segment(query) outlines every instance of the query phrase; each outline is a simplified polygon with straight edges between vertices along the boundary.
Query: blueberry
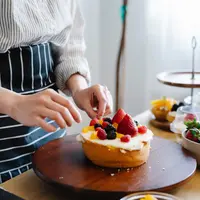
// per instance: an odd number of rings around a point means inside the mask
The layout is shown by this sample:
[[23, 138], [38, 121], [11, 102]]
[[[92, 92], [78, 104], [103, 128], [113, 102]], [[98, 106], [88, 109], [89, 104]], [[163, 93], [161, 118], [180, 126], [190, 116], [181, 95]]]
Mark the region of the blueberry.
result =
[[134, 121], [136, 125], [136, 126], [140, 126], [139, 125], [138, 121], [134, 120]]
[[107, 134], [107, 139], [112, 140], [112, 139], [116, 139], [117, 136], [115, 131], [111, 130], [113, 131], [108, 131]]
[[183, 102], [182, 102], [180, 102], [178, 106], [180, 107], [185, 105], [184, 104]]
[[110, 124], [108, 124], [106, 128], [105, 129], [106, 132], [113, 131], [117, 132], [116, 131], [115, 127], [114, 127]]
[[102, 125], [97, 123], [97, 124], [94, 125], [94, 127], [95, 129], [99, 127], [102, 128]]
[[174, 104], [171, 110], [172, 111], [177, 111], [178, 107], [178, 105], [176, 104]]
[[109, 122], [111, 125], [112, 121], [111, 118], [104, 118], [104, 121]]

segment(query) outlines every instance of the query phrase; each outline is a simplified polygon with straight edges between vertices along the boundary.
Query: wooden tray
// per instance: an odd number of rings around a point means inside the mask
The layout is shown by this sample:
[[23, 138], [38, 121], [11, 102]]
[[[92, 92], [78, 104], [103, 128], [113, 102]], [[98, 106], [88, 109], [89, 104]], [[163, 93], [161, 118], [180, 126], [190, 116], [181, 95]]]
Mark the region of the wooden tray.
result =
[[163, 130], [170, 131], [171, 133], [170, 126], [170, 122], [166, 121], [164, 121], [162, 122], [155, 119], [151, 119], [150, 122], [151, 125], [155, 127]]
[[53, 186], [58, 186], [59, 189], [64, 189], [67, 197], [71, 196], [75, 199], [100, 199], [104, 198], [109, 199], [118, 199], [130, 193], [153, 190], [160, 191], [164, 191], [172, 189], [188, 180], [195, 172], [197, 164], [195, 159], [190, 155], [188, 151], [182, 149], [180, 145], [167, 140], [156, 137], [155, 136], [152, 142], [152, 148], [148, 162], [140, 167], [128, 170], [120, 170], [119, 173], [117, 169], [103, 169], [94, 165], [86, 159], [83, 153], [81, 145], [76, 140], [74, 135], [72, 136], [67, 136], [62, 139], [55, 140], [45, 145], [35, 152], [33, 159], [33, 167], [36, 174], [42, 179]]
[[191, 78], [192, 75], [191, 72], [163, 72], [159, 74], [158, 73], [157, 78], [161, 83], [172, 86], [188, 88], [200, 88], [200, 72], [195, 72], [195, 78], [193, 81]]

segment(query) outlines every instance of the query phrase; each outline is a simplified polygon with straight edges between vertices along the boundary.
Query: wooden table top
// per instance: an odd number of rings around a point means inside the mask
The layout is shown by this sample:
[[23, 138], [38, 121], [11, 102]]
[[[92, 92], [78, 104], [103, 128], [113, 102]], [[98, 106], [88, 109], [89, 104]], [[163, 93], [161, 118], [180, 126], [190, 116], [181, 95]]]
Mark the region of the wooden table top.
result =
[[[2, 187], [6, 190], [19, 196], [25, 199], [26, 200], [61, 200], [69, 200], [66, 195], [61, 193], [60, 190], [53, 189], [37, 177], [32, 170], [29, 170], [29, 171], [22, 174], [0, 185]], [[199, 188], [200, 178], [200, 170], [197, 170], [195, 174], [192, 178], [192, 179], [180, 187], [174, 190], [169, 192], [169, 193], [181, 198], [185, 200], [199, 200], [200, 198], [200, 192]], [[135, 117], [140, 123], [144, 124], [148, 124], [148, 127], [153, 131], [156, 136], [159, 136], [173, 141], [177, 140], [174, 134], [169, 132], [160, 130], [149, 125], [148, 122], [149, 120], [151, 115], [149, 111], [147, 111]]]

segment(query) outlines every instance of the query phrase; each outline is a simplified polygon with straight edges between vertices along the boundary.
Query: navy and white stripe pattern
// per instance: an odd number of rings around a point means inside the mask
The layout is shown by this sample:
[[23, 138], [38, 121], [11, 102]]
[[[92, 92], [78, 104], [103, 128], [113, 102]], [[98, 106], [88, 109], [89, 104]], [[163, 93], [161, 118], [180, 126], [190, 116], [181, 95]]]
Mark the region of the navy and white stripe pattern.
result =
[[[79, 73], [85, 77], [89, 83], [90, 77], [88, 64], [84, 56], [85, 49], [84, 34], [84, 21], [76, 0], [16, 0], [0, 0], [0, 53], [8, 52], [10, 49], [24, 46], [41, 44], [47, 42], [51, 43], [55, 47], [54, 49], [58, 62], [56, 69], [54, 72], [56, 76], [56, 81], [58, 86], [61, 90], [65, 89], [66, 80], [74, 73]], [[27, 70], [22, 59], [24, 53], [22, 49], [16, 50], [21, 52], [18, 61], [18, 66], [21, 70], [16, 74], [22, 78], [20, 84], [22, 92], [25, 91], [24, 84], [26, 85], [26, 76]], [[37, 50], [39, 58], [43, 59], [42, 55], [47, 55], [46, 62], [53, 62], [48, 59], [49, 48]], [[38, 62], [39, 70], [40, 82], [36, 83], [41, 87], [45, 87], [48, 83], [41, 80], [41, 74], [44, 68]], [[11, 83], [16, 81], [13, 79], [14, 72], [10, 71], [11, 76], [9, 79], [9, 89], [13, 87]], [[14, 62], [10, 58], [11, 54], [8, 54], [10, 67]], [[34, 79], [31, 79], [33, 86], [34, 84]], [[32, 71], [32, 75], [38, 73]]]
[[[54, 69], [51, 52], [51, 46], [47, 43], [44, 44], [11, 49], [8, 52], [0, 54], [0, 65], [1, 83], [2, 87], [6, 88], [25, 95], [28, 94], [32, 94], [46, 89], [51, 88], [57, 91], [57, 88], [55, 84]], [[6, 115], [0, 115], [0, 180], [3, 182], [24, 172], [31, 168], [31, 156], [37, 148], [54, 139], [62, 137], [65, 135], [65, 129], [60, 130], [54, 121], [47, 119], [47, 122], [57, 127], [57, 131], [55, 132], [48, 133], [38, 127], [26, 127]]]
[[[54, 67], [52, 60], [52, 54], [50, 49], [50, 45], [47, 43], [43, 43], [45, 44], [17, 48], [11, 49], [6, 53], [0, 54], [1, 65], [0, 69], [1, 79], [1, 86], [8, 89], [16, 92], [22, 94], [30, 94], [47, 88], [55, 85], [55, 77], [53, 73]], [[9, 67], [2, 67], [7, 65]], [[36, 57], [39, 59], [34, 59]]]

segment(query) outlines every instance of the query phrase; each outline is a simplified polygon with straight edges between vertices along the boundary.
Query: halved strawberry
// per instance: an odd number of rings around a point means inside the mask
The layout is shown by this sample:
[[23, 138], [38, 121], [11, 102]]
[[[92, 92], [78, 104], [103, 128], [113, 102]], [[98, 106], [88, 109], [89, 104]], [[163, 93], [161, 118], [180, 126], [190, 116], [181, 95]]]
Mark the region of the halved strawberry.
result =
[[112, 120], [112, 124], [115, 123], [119, 124], [125, 116], [126, 114], [124, 110], [123, 109], [119, 109], [114, 116]]
[[130, 115], [126, 114], [122, 121], [119, 124], [117, 128], [117, 132], [123, 134], [127, 135], [126, 134], [133, 136], [132, 137], [136, 135], [138, 131], [138, 129], [136, 125], [132, 119], [132, 117]]
[[96, 118], [92, 119], [90, 122], [90, 126], [93, 126], [99, 122], [100, 121]]

